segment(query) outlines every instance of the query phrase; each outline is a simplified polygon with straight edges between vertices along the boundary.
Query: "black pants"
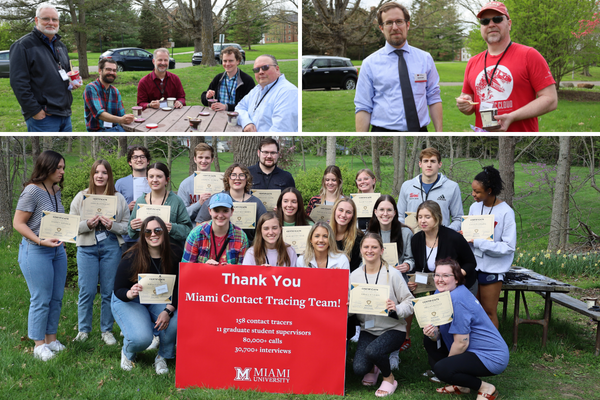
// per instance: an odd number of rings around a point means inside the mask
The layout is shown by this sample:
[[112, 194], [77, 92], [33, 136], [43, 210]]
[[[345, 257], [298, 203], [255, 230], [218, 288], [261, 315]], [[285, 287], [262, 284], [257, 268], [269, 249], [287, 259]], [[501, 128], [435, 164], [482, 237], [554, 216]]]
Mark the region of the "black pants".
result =
[[437, 345], [437, 341], [433, 341], [424, 335], [424, 346], [427, 352], [429, 364], [436, 375], [441, 381], [452, 385], [456, 385], [469, 388], [475, 390], [479, 390], [482, 382], [478, 377], [492, 376], [493, 374], [486, 368], [477, 355], [467, 351], [461, 354], [448, 357], [449, 351], [441, 339], [442, 346], [438, 350]]
[[383, 377], [388, 377], [391, 373], [391, 369], [389, 359], [389, 354], [394, 351], [398, 351], [405, 339], [406, 333], [398, 330], [389, 330], [378, 336], [372, 334], [361, 330], [354, 359], [353, 366], [354, 372], [361, 377], [370, 372], [374, 365], [380, 369]]
[[[398, 131], [392, 130], [385, 128], [372, 125], [371, 126], [371, 132], [400, 132]], [[427, 125], [425, 125], [420, 128], [419, 132], [428, 132]]]

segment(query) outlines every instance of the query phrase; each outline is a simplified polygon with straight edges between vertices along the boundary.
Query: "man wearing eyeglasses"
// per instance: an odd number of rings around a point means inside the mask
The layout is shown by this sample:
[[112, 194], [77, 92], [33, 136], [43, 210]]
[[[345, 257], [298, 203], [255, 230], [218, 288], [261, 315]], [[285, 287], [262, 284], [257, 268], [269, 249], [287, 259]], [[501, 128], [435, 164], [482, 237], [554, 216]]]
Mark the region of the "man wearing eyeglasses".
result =
[[36, 10], [35, 26], [31, 32], [25, 35], [11, 45], [10, 50], [10, 84], [18, 101], [29, 132], [72, 132], [71, 115], [71, 107], [73, 100], [71, 91], [81, 86], [82, 82], [80, 78], [72, 81], [68, 75], [71, 71], [67, 48], [60, 40], [59, 29], [59, 16], [55, 7], [47, 3], [41, 3]]
[[268, 55], [261, 55], [255, 61], [253, 70], [257, 84], [240, 102], [234, 110], [239, 113], [238, 125], [242, 126], [244, 132], [298, 132], [298, 89], [281, 74], [275, 57]]
[[476, 114], [476, 127], [483, 127], [481, 112], [487, 110], [497, 114], [494, 118], [500, 123], [495, 127], [486, 127], [487, 130], [522, 132], [539, 132], [538, 117], [557, 108], [557, 93], [555, 83], [546, 61], [540, 53], [533, 48], [512, 42], [510, 36], [512, 21], [505, 5], [500, 2], [490, 2], [483, 6], [477, 16], [481, 24], [481, 35], [488, 45], [487, 50], [471, 58], [467, 64], [461, 96], [457, 100], [457, 107], [465, 115]]
[[88, 84], [85, 89], [84, 94], [84, 98], [86, 127], [89, 132], [125, 132], [121, 125], [132, 123], [135, 117], [133, 114], [125, 114], [125, 112], [120, 93], [117, 88], [112, 85], [117, 76], [117, 64], [114, 60], [103, 58], [99, 62], [98, 66], [99, 78], [95, 81]]
[[175, 98], [173, 107], [177, 109], [186, 105], [185, 94], [180, 78], [176, 75], [168, 71], [170, 59], [168, 49], [164, 48], [159, 48], [154, 51], [152, 61], [154, 65], [154, 70], [140, 80], [138, 84], [137, 101], [137, 105], [145, 109], [149, 107], [155, 109], [167, 107], [167, 98]]
[[253, 185], [253, 189], [268, 189], [282, 190], [288, 187], [295, 187], [295, 181], [290, 173], [278, 167], [277, 164], [279, 158], [280, 144], [274, 139], [270, 137], [260, 140], [258, 152], [259, 162], [253, 165], [248, 168], [252, 176]]
[[370, 124], [372, 132], [391, 132], [395, 131], [426, 132], [428, 123], [433, 122], [436, 131], [441, 132], [443, 128], [442, 107], [439, 84], [439, 77], [433, 59], [429, 53], [411, 46], [407, 42], [407, 34], [410, 27], [410, 16], [408, 10], [401, 4], [392, 1], [384, 4], [378, 11], [378, 25], [386, 40], [385, 46], [365, 59], [361, 67], [355, 95], [355, 120], [357, 132], [367, 132]]

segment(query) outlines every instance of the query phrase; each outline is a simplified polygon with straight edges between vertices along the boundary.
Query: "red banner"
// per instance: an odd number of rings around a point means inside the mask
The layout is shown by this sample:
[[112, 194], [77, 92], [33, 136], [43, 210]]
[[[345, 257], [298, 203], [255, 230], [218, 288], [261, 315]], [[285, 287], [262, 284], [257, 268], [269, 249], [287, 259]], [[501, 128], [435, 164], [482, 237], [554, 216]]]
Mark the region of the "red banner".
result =
[[176, 382], [177, 388], [195, 387], [249, 389], [266, 392], [303, 394], [316, 393], [343, 395], [344, 391], [348, 287], [349, 275], [348, 270], [327, 270], [307, 268], [272, 267], [232, 265], [222, 266], [182, 263], [180, 267], [179, 288]]

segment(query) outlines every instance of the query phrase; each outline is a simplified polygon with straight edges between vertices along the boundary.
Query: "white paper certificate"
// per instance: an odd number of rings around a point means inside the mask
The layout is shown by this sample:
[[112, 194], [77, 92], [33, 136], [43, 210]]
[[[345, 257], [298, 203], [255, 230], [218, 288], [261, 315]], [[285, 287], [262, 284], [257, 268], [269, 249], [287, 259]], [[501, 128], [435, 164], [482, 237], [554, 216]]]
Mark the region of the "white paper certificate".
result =
[[310, 216], [313, 220], [315, 223], [321, 221], [329, 223], [331, 216], [333, 205], [318, 205], [311, 211]]
[[495, 222], [493, 213], [489, 215], [470, 215], [461, 217], [461, 229], [462, 229], [464, 238], [468, 241], [474, 239], [483, 239], [493, 241], [494, 227]]
[[419, 298], [412, 299], [414, 311], [418, 324], [422, 328], [430, 324], [434, 326], [439, 326], [447, 324], [453, 320], [453, 307], [449, 290], [441, 293]]
[[405, 212], [405, 220], [404, 224], [411, 228], [412, 229], [414, 234], [415, 234], [421, 230], [418, 224], [416, 212]]
[[256, 214], [257, 204], [253, 202], [233, 202], [233, 208], [234, 210], [231, 218], [231, 222], [238, 227], [242, 229], [254, 229], [256, 226]]
[[[420, 276], [418, 280], [416, 274], [408, 274], [409, 282], [417, 282], [417, 287], [412, 294], [416, 294], [426, 292], [435, 291], [436, 289], [433, 276], [433, 273], [419, 273]], [[420, 283], [422, 275], [427, 275], [426, 280], [427, 278], [427, 284]]]
[[399, 265], [399, 259], [397, 245], [394, 241], [390, 243], [384, 243], [384, 250], [383, 259], [391, 266], [395, 266]]
[[80, 216], [53, 212], [43, 211], [41, 221], [40, 228], [38, 236], [42, 239], [57, 239], [61, 241], [72, 243], [76, 243], [76, 239], [78, 234], [80, 220]]
[[351, 286], [349, 304], [349, 313], [358, 314], [366, 314], [382, 316], [387, 316], [386, 310], [387, 308], [386, 303], [389, 297], [389, 286], [385, 285], [381, 285], [357, 283], [352, 283]]
[[171, 304], [173, 291], [176, 278], [176, 275], [164, 274], [138, 274], [138, 283], [144, 288], [139, 293], [139, 299], [141, 304]]
[[151, 216], [155, 216], [159, 217], [166, 223], [170, 223], [170, 217], [171, 207], [168, 205], [155, 205], [141, 204], [137, 204], [136, 218], [139, 218], [143, 220]]
[[277, 189], [253, 189], [251, 194], [256, 197], [262, 202], [265, 207], [267, 211], [272, 211], [276, 208], [277, 202], [281, 192], [281, 190]]
[[308, 236], [312, 226], [295, 226], [293, 227], [283, 227], [282, 235], [284, 242], [291, 245], [298, 255], [303, 254], [306, 248]]
[[116, 219], [117, 201], [117, 196], [113, 195], [112, 196], [106, 195], [92, 195], [84, 194], [82, 204], [81, 219], [86, 220], [94, 217], [98, 215], [114, 220]]
[[194, 174], [194, 194], [198, 195], [205, 193], [209, 193], [213, 194], [221, 192], [224, 190], [224, 184], [223, 182], [224, 172], [217, 172], [199, 171], [195, 171]]
[[357, 218], [371, 218], [372, 216], [374, 205], [378, 198], [381, 196], [380, 193], [359, 193], [357, 194], [351, 194], [350, 197], [354, 201], [357, 208]]

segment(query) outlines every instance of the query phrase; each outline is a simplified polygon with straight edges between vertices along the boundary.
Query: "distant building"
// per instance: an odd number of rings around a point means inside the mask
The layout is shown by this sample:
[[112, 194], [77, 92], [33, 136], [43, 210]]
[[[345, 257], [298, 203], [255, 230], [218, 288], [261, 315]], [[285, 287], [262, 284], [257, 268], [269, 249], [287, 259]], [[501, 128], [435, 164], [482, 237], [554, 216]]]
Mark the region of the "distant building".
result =
[[298, 42], [298, 15], [295, 13], [287, 13], [285, 14], [279, 14], [272, 18], [268, 25], [268, 31], [263, 36], [261, 43], [265, 44], [276, 43], [285, 43]]
[[455, 55], [454, 61], [468, 61], [471, 57], [471, 55], [469, 53], [467, 48], [461, 48]]

